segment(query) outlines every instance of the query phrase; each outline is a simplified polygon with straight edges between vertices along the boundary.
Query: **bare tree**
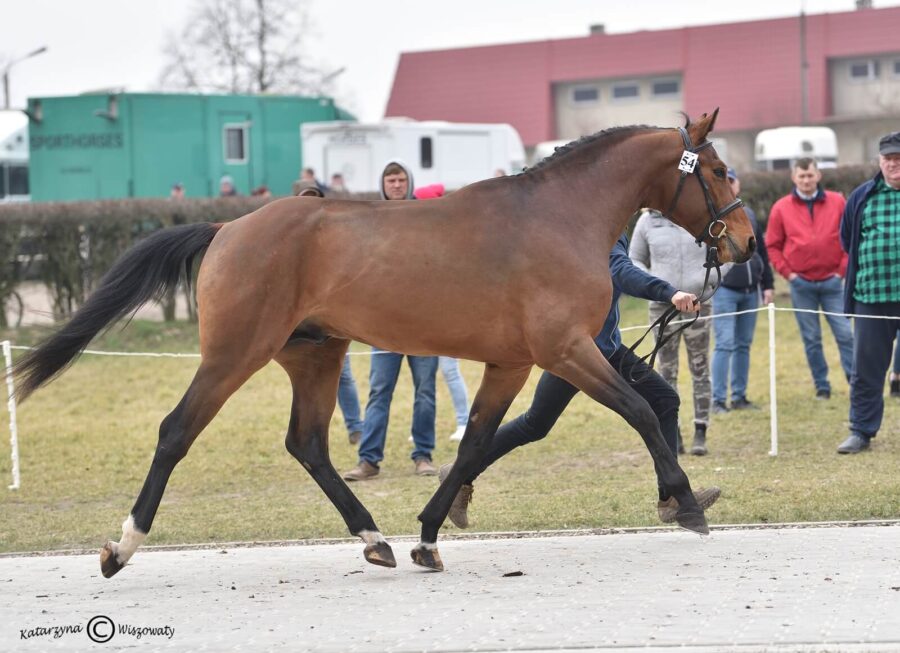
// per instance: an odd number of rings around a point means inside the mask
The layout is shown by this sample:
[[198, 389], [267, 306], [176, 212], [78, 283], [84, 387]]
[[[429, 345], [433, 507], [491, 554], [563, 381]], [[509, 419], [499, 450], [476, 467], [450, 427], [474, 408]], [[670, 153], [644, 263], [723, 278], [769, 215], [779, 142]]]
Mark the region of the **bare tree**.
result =
[[305, 56], [302, 47], [310, 32], [305, 0], [194, 0], [195, 4], [187, 24], [179, 35], [169, 34], [164, 50], [165, 64], [159, 82], [163, 88], [228, 93], [291, 93], [318, 94], [324, 92], [323, 84], [327, 78], [316, 64]]

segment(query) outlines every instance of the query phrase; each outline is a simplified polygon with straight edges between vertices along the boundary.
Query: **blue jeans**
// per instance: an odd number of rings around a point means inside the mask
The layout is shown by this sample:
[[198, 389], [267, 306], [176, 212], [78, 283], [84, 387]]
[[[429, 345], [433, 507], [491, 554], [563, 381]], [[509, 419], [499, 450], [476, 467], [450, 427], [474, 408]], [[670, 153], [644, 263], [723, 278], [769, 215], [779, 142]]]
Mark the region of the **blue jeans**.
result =
[[900, 329], [897, 333], [896, 345], [894, 350], [894, 354], [892, 370], [895, 375], [900, 375]]
[[[390, 406], [404, 355], [381, 350], [373, 346], [370, 373], [370, 392], [365, 414], [363, 432], [359, 447], [359, 460], [376, 465], [384, 458], [384, 450], [389, 420]], [[415, 393], [411, 431], [414, 444], [411, 459], [424, 458], [430, 460], [435, 444], [435, 379], [438, 366], [438, 357], [406, 356], [413, 378]]]
[[[838, 276], [821, 281], [808, 281], [798, 276], [790, 284], [791, 297], [794, 308], [816, 310], [820, 308], [825, 312], [843, 313], [843, 282]], [[812, 374], [816, 389], [830, 391], [831, 387], [828, 378], [828, 366], [823, 354], [821, 327], [818, 314], [796, 312], [795, 315], [803, 342], [808, 363]], [[849, 381], [853, 366], [853, 336], [849, 318], [834, 316], [825, 316], [834, 335], [838, 347], [841, 363], [845, 376]]]
[[891, 316], [894, 320], [855, 318], [855, 365], [851, 379], [849, 419], [851, 432], [869, 439], [875, 437], [882, 423], [884, 407], [884, 379], [891, 362], [892, 349], [900, 324], [900, 304], [896, 303], [866, 304], [856, 301], [855, 312], [862, 315]]
[[363, 422], [360, 415], [360, 407], [357, 390], [350, 363], [350, 359], [349, 355], [345, 355], [340, 377], [338, 391], [337, 400], [340, 407], [348, 434], [363, 430]]
[[[717, 317], [713, 320], [715, 343], [712, 361], [712, 395], [715, 402], [723, 403], [727, 400], [730, 370], [731, 400], [745, 399], [750, 365], [750, 349], [754, 335], [757, 318], [757, 313], [753, 312], [735, 316]], [[759, 297], [757, 288], [749, 292], [736, 291], [720, 285], [713, 296], [712, 301], [714, 315], [758, 309]]]
[[463, 378], [460, 372], [459, 363], [457, 359], [451, 357], [439, 356], [439, 367], [447, 385], [453, 403], [457, 426], [466, 426], [468, 421], [469, 411], [467, 389]]

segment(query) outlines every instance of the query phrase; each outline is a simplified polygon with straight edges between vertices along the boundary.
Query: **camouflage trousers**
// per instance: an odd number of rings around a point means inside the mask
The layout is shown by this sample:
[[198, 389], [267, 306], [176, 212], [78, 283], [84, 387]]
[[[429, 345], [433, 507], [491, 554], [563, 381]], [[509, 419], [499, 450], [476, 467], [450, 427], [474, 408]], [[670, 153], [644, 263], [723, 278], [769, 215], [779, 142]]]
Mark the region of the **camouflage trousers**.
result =
[[[687, 352], [688, 365], [692, 377], [694, 422], [708, 425], [711, 401], [710, 362], [709, 348], [710, 340], [710, 319], [698, 320], [698, 321], [669, 340], [657, 354], [657, 371], [677, 392], [678, 388], [679, 352], [680, 343], [683, 339]], [[649, 314], [651, 322], [659, 318], [672, 304], [649, 302]], [[710, 302], [701, 304], [701, 317], [711, 316], [712, 310]], [[683, 313], [676, 320], [693, 318], [694, 313]], [[668, 326], [665, 334], [671, 333], [677, 326]]]

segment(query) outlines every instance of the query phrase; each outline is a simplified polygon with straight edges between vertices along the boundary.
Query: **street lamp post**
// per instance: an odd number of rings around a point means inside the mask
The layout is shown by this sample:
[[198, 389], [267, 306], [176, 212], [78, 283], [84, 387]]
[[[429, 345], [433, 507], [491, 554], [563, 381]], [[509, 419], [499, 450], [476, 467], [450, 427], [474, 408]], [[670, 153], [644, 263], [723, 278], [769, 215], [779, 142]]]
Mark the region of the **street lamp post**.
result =
[[49, 49], [45, 46], [39, 48], [17, 59], [13, 60], [4, 67], [3, 74], [4, 109], [10, 109], [9, 73], [11, 69], [15, 64], [43, 53]]

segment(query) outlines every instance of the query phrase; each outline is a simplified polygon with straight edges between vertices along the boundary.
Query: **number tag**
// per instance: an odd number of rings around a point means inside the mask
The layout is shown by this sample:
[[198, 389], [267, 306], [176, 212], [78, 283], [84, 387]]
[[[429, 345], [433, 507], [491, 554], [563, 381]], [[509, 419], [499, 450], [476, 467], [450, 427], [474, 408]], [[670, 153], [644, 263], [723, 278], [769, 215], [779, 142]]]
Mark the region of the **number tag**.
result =
[[695, 169], [698, 159], [698, 154], [685, 150], [683, 153], [678, 166], [679, 170], [685, 173], [693, 173]]

